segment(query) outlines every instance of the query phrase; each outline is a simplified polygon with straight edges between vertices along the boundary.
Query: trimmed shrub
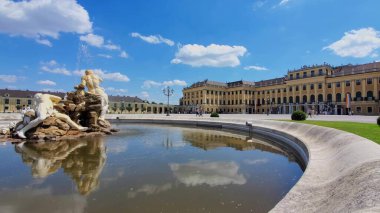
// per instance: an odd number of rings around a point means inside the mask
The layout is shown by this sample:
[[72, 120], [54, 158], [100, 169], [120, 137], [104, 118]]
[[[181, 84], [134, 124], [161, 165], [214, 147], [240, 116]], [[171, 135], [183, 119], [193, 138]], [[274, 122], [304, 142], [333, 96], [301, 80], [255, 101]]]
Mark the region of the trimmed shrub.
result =
[[291, 116], [292, 121], [293, 120], [296, 120], [301, 121], [306, 120], [306, 118], [307, 116], [305, 112], [301, 111], [294, 111]]
[[210, 117], [219, 117], [219, 114], [216, 112], [212, 112], [210, 115]]
[[380, 127], [380, 115], [377, 120], [377, 123]]

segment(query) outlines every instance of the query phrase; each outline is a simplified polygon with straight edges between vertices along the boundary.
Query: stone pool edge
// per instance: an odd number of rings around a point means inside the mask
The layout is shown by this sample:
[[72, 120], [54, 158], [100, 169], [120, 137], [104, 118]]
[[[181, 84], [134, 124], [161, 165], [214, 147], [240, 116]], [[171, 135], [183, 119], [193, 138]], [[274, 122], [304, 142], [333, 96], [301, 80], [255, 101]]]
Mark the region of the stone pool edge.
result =
[[239, 120], [207, 118], [193, 119], [186, 119], [166, 117], [156, 118], [152, 118], [140, 117], [142, 118], [118, 119], [108, 119], [113, 123], [142, 123], [159, 124], [186, 125], [202, 127], [211, 127], [248, 132], [250, 127], [245, 125], [246, 121], [253, 122], [252, 132], [264, 135], [268, 135], [274, 139], [289, 145], [299, 153], [302, 159], [307, 166], [304, 173], [300, 179], [278, 204], [270, 212], [328, 212], [375, 211], [380, 210], [380, 146], [369, 140], [353, 134], [329, 128], [297, 123], [276, 121], [264, 121]]

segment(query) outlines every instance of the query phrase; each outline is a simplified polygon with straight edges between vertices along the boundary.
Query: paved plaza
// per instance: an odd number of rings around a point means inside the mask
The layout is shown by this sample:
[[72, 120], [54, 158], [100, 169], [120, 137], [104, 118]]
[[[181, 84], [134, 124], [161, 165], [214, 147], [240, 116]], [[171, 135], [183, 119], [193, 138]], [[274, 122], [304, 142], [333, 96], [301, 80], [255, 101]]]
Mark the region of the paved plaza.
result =
[[[272, 114], [268, 115], [264, 114], [220, 114], [220, 118], [215, 118], [213, 119], [226, 120], [245, 120], [249, 121], [262, 120], [290, 120], [291, 118], [289, 114]], [[343, 115], [316, 115], [311, 118], [308, 118], [308, 120], [333, 121], [359, 122], [364, 123], [376, 123], [377, 116], [365, 116], [355, 115], [351, 116]], [[119, 116], [119, 119], [140, 118], [145, 118], [143, 119], [152, 118], [161, 118], [165, 119], [167, 117], [166, 114], [107, 114], [105, 118], [111, 119], [115, 119]], [[21, 120], [21, 113], [0, 113], [0, 127], [7, 126], [10, 122], [15, 121]], [[205, 114], [201, 117], [199, 117], [194, 114], [170, 114], [171, 119], [179, 119], [198, 120], [207, 119], [211, 116], [209, 114]]]

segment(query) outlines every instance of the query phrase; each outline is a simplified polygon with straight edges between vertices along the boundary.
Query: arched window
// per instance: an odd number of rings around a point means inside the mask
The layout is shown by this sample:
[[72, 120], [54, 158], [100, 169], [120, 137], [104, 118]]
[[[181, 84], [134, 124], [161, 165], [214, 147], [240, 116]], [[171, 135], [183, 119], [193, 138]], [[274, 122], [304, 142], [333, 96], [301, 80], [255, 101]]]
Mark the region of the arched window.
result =
[[328, 94], [327, 96], [327, 100], [328, 102], [332, 102], [332, 94]]
[[283, 103], [287, 103], [287, 98], [285, 97], [283, 97]]
[[323, 102], [323, 96], [324, 95], [320, 94], [318, 96], [318, 102]]
[[307, 103], [307, 96], [305, 94], [303, 97], [303, 103]]
[[281, 98], [277, 98], [277, 104], [281, 104]]
[[361, 98], [362, 96], [361, 92], [359, 91], [357, 92], [356, 93], [356, 98]]
[[341, 95], [342, 94], [338, 93], [336, 95], [336, 102], [341, 102], [342, 98], [341, 100]]
[[372, 98], [373, 96], [373, 92], [371, 91], [367, 91], [367, 98]]
[[293, 97], [291, 95], [289, 98], [289, 103], [293, 103]]
[[310, 97], [310, 102], [313, 103], [315, 102], [315, 97], [316, 96], [312, 95]]
[[298, 96], [296, 96], [296, 103], [300, 103], [300, 97]]

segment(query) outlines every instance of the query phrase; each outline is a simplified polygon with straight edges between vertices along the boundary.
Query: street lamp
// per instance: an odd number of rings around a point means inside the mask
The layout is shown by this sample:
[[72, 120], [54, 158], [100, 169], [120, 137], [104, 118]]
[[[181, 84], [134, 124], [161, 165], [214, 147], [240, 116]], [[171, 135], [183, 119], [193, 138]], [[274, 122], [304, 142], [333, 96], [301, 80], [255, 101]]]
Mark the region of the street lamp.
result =
[[174, 91], [175, 90], [171, 89], [168, 85], [167, 87], [163, 89], [163, 93], [166, 97], [167, 95], [167, 114], [165, 115], [169, 116], [170, 115], [169, 110], [170, 110], [169, 101], [169, 97], [173, 95]]

